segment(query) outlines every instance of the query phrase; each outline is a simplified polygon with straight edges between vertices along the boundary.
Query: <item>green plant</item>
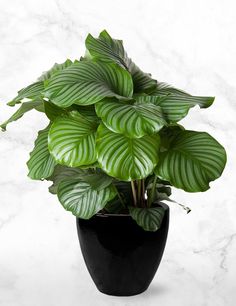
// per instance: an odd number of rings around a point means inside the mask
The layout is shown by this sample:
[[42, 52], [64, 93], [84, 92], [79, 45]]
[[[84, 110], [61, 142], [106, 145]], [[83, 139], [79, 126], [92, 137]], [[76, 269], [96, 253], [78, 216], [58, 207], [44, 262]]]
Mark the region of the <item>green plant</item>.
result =
[[118, 213], [130, 213], [133, 219], [146, 230], [156, 231], [160, 226], [165, 211], [157, 204], [162, 200], [168, 200], [171, 193], [170, 185], [190, 192], [201, 192], [209, 189], [209, 182], [215, 180], [222, 174], [226, 161], [225, 149], [208, 133], [186, 130], [177, 122], [186, 116], [190, 108], [199, 105], [201, 109], [209, 107], [214, 101], [214, 97], [193, 96], [183, 91], [153, 79], [150, 74], [145, 73], [138, 68], [126, 54], [121, 40], [112, 39], [107, 32], [103, 30], [97, 39], [89, 34], [86, 39], [86, 54], [77, 61], [68, 60], [62, 64], [56, 64], [34, 83], [19, 91], [17, 96], [7, 104], [13, 106], [21, 104], [20, 108], [1, 126], [4, 131], [8, 123], [17, 120], [30, 110], [35, 109], [45, 113], [49, 120], [48, 126], [43, 130], [39, 131], [34, 148], [27, 163], [29, 170], [29, 178], [38, 180], [47, 179], [54, 183], [48, 190], [56, 195], [65, 209], [70, 211], [76, 216], [87, 219], [99, 212]]

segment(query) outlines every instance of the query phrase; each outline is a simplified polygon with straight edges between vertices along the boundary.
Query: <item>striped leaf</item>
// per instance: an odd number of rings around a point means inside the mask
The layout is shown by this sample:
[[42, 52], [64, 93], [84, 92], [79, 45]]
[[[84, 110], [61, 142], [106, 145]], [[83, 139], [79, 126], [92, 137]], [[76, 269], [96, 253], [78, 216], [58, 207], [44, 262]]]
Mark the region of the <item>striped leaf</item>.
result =
[[73, 64], [73, 62], [69, 59], [68, 58], [65, 62], [60, 64], [56, 63], [52, 66], [52, 68], [42, 74], [38, 79], [38, 81], [43, 81], [47, 80], [52, 77], [52, 75], [59, 71], [63, 70]]
[[109, 63], [114, 62], [127, 69], [131, 74], [133, 79], [134, 87], [134, 92], [149, 92], [156, 88], [156, 84], [157, 84], [156, 80], [151, 78], [150, 74], [145, 73], [136, 65], [132, 61], [127, 55], [124, 49], [122, 41], [114, 39], [104, 30], [100, 34], [98, 38], [94, 38], [90, 33], [86, 39], [86, 47], [89, 52], [89, 56], [87, 58], [97, 59], [104, 62]]
[[140, 226], [146, 231], [156, 231], [160, 229], [165, 212], [165, 211], [162, 207], [142, 208], [135, 207], [129, 206], [129, 211], [131, 216], [137, 223]]
[[113, 97], [121, 99], [126, 99], [131, 97], [133, 92], [133, 85], [131, 76], [127, 71], [115, 64], [108, 64], [84, 61], [82, 62], [78, 62], [52, 76], [45, 84], [46, 87], [45, 92], [45, 96], [51, 100], [52, 102], [60, 107], [67, 107], [73, 104], [84, 105], [88, 105], [96, 103], [106, 97]]
[[15, 97], [12, 101], [8, 102], [9, 107], [10, 106], [14, 106], [19, 103], [21, 103], [23, 99], [28, 98], [26, 99], [38, 100], [42, 98], [42, 93], [44, 90], [44, 81], [47, 80], [54, 74], [58, 71], [60, 71], [66, 68], [72, 64], [72, 61], [68, 60], [61, 64], [59, 64], [55, 63], [53, 67], [48, 71], [43, 73], [38, 79], [38, 81], [24, 88], [19, 91], [17, 97]]
[[83, 165], [88, 165], [93, 163], [96, 161], [95, 142], [95, 134], [97, 125], [81, 116], [78, 112], [74, 111], [64, 117], [60, 117], [56, 118], [51, 127], [49, 133], [49, 150], [50, 152], [58, 163], [64, 165], [72, 167], [77, 167]]
[[164, 82], [157, 82], [156, 88], [155, 89], [151, 94], [155, 93], [157, 95], [167, 95], [172, 94], [176, 95], [191, 96], [188, 93], [180, 89], [178, 89]]
[[33, 150], [30, 154], [30, 158], [27, 163], [27, 164], [29, 171], [28, 176], [32, 179], [38, 180], [46, 178], [52, 175], [56, 162], [52, 156], [49, 152], [48, 147], [48, 133], [50, 126], [49, 126], [43, 130], [39, 131], [38, 136], [35, 142], [35, 146]]
[[49, 188], [49, 192], [53, 194], [57, 194], [57, 191], [59, 183], [62, 181], [72, 177], [82, 177], [91, 173], [90, 169], [86, 169], [76, 168], [64, 166], [57, 164], [54, 168], [54, 170], [51, 176], [47, 178], [48, 181], [52, 181], [53, 183]]
[[160, 141], [158, 134], [144, 136], [141, 138], [129, 138], [124, 135], [112, 132], [102, 124], [98, 127], [96, 145], [98, 157], [98, 161], [102, 169], [109, 175], [122, 180], [127, 181], [144, 178], [152, 172], [158, 161], [158, 153]]
[[104, 101], [96, 104], [96, 111], [98, 116], [102, 118], [103, 123], [111, 130], [115, 132], [120, 133], [132, 138], [139, 138], [143, 136], [148, 134], [152, 134], [159, 131], [166, 123], [163, 116], [162, 111], [160, 107], [153, 104], [143, 104], [139, 103], [131, 104], [125, 104], [117, 102], [108, 101]]
[[172, 140], [167, 151], [161, 153], [159, 163], [155, 170], [156, 175], [163, 179], [169, 181], [174, 186], [189, 192], [193, 192], [206, 191], [209, 187], [209, 182], [215, 180], [222, 174], [226, 161], [226, 153], [223, 147], [210, 135], [204, 132], [189, 131], [185, 130], [178, 133], [176, 135]]
[[30, 101], [28, 102], [24, 102], [19, 108], [10, 118], [0, 125], [0, 126], [4, 132], [5, 131], [8, 124], [14, 121], [16, 121], [22, 117], [25, 113], [33, 109], [36, 109], [44, 104], [43, 103], [42, 101]]
[[51, 102], [49, 101], [44, 101], [44, 107], [46, 116], [48, 117], [50, 121], [54, 121], [57, 117], [62, 116], [64, 114], [66, 114], [68, 109], [64, 109], [57, 106]]
[[58, 187], [58, 198], [60, 202], [66, 210], [70, 211], [76, 216], [83, 219], [89, 219], [99, 211], [104, 208], [108, 201], [112, 200], [116, 195], [116, 191], [113, 185], [109, 185], [103, 189], [99, 190], [95, 189], [87, 182], [80, 178], [75, 178], [71, 179], [68, 179], [60, 183]]
[[176, 122], [184, 118], [188, 113], [189, 109], [193, 107], [198, 104], [201, 105], [204, 103], [208, 104], [213, 102], [214, 98], [210, 97], [200, 97], [187, 95], [183, 96], [179, 95], [169, 95], [165, 96], [137, 96], [135, 99], [140, 102], [145, 103], [152, 103], [161, 107], [163, 111], [165, 117], [168, 122]]
[[16, 104], [21, 103], [22, 100], [26, 98], [28, 99], [37, 100], [41, 100], [42, 98], [42, 93], [44, 89], [44, 85], [42, 81], [38, 81], [40, 82], [36, 82], [24, 88], [19, 91], [17, 96], [11, 101], [6, 104], [10, 106], [15, 106]]

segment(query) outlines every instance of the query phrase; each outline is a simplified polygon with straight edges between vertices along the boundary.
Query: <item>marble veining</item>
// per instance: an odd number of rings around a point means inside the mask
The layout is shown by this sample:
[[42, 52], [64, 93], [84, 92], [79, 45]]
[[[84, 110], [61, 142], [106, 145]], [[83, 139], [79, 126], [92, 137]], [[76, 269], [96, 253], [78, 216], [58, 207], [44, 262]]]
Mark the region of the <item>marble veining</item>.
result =
[[143, 70], [149, 72], [160, 81], [164, 81], [197, 95], [213, 95], [217, 98], [210, 109], [201, 110], [196, 106], [181, 123], [189, 129], [209, 132], [225, 146], [228, 154], [228, 163], [222, 177], [211, 184], [211, 188], [207, 193], [189, 194], [179, 190], [173, 190], [173, 199], [191, 208], [191, 213], [187, 215], [180, 206], [170, 203], [171, 215], [169, 236], [163, 260], [155, 278], [148, 291], [139, 296], [124, 298], [109, 297], [97, 292], [85, 267], [78, 243], [75, 225], [75, 218], [61, 207], [56, 198], [47, 192], [48, 182], [31, 181], [27, 177], [26, 162], [38, 130], [46, 127], [47, 121], [42, 114], [33, 111], [16, 123], [9, 125], [7, 132], [0, 135], [0, 306], [70, 306], [74, 305], [89, 306], [95, 305], [130, 306], [158, 305], [167, 306], [234, 306], [236, 299], [235, 265], [236, 243], [236, 190], [235, 185], [236, 119], [236, 80], [235, 1], [203, 0], [196, 1], [184, 0], [115, 1], [101, 0], [78, 1], [74, 0], [0, 1], [0, 122], [6, 119], [14, 110], [4, 104], [15, 96], [17, 90], [32, 82], [55, 62], [62, 62], [67, 58], [79, 58], [84, 52], [84, 40], [89, 31], [95, 35], [105, 28], [115, 37], [123, 39], [128, 53]]

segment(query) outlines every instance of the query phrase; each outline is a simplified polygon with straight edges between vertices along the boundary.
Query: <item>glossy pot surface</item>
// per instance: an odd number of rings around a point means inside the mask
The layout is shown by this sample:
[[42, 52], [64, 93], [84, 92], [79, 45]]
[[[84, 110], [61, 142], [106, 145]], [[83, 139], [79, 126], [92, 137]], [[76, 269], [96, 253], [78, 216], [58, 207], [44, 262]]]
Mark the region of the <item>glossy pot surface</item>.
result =
[[140, 227], [136, 223], [129, 215], [106, 215], [98, 214], [87, 220], [77, 218], [77, 227], [78, 235], [83, 256], [88, 270], [99, 291], [109, 295], [122, 296], [128, 296], [138, 294], [146, 290], [150, 284], [156, 272], [161, 260], [165, 246], [168, 232], [169, 220], [169, 207], [164, 204], [160, 204], [165, 210], [165, 215], [160, 229], [155, 232], [151, 232], [145, 231]]

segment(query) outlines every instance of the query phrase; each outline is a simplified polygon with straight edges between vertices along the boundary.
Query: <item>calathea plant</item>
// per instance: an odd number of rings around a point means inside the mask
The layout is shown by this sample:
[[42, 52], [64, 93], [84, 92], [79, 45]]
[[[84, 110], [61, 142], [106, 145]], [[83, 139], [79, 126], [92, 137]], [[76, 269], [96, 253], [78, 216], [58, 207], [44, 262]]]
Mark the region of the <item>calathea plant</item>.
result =
[[45, 113], [49, 120], [49, 125], [39, 132], [28, 162], [29, 177], [36, 180], [48, 179], [54, 182], [48, 191], [56, 195], [65, 209], [70, 211], [77, 217], [88, 219], [98, 213], [129, 214], [146, 231], [156, 231], [160, 226], [163, 215], [163, 208], [157, 205], [159, 201], [168, 199], [171, 193], [170, 185], [191, 192], [201, 192], [209, 189], [209, 182], [215, 180], [222, 174], [226, 161], [225, 149], [208, 133], [188, 130], [177, 123], [188, 114], [189, 109], [197, 105], [201, 108], [208, 108], [215, 101], [213, 97], [194, 96], [154, 79], [150, 75], [140, 70], [128, 56], [123, 47], [122, 41], [111, 38], [107, 31], [102, 31], [97, 39], [89, 34], [86, 39], [86, 55], [75, 61], [67, 60], [62, 64], [56, 64], [35, 82], [19, 91], [17, 96], [7, 104], [12, 107], [20, 103], [20, 108], [1, 126], [4, 131], [9, 123], [16, 120], [32, 109]]

